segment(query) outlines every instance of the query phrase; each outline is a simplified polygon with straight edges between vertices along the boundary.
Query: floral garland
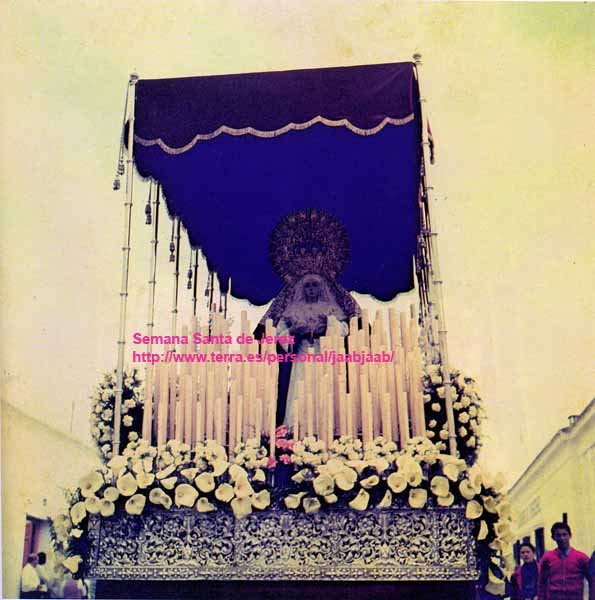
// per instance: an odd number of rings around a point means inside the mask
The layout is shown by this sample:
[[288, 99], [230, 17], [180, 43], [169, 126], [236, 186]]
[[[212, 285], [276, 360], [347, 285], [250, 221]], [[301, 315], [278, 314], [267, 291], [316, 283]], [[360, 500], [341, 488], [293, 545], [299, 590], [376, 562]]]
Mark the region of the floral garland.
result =
[[[472, 378], [464, 376], [460, 371], [454, 369], [451, 373], [451, 396], [455, 421], [457, 448], [460, 457], [465, 460], [468, 465], [472, 465], [476, 462], [481, 443], [481, 432], [482, 422], [485, 417], [482, 401], [475, 389], [475, 382]], [[446, 450], [448, 438], [448, 428], [446, 411], [445, 390], [443, 376], [439, 365], [429, 365], [423, 378], [424, 392], [424, 398], [426, 409], [426, 430], [428, 438], [436, 443], [440, 449]]]
[[[90, 419], [91, 435], [99, 451], [102, 460], [106, 462], [112, 457], [113, 439], [113, 417], [115, 401], [116, 379], [117, 370], [104, 373], [103, 377], [94, 390], [91, 396], [91, 408]], [[134, 368], [130, 374], [123, 372], [123, 380], [122, 405], [121, 412], [123, 416], [120, 441], [121, 447], [125, 447], [127, 443], [138, 440], [142, 425], [142, 418], [143, 400], [141, 396], [141, 382], [138, 376], [138, 370]]]
[[492, 589], [501, 588], [503, 573], [496, 565], [496, 556], [509, 551], [512, 542], [510, 505], [503, 493], [504, 480], [501, 474], [494, 477], [482, 472], [477, 465], [469, 467], [465, 460], [441, 453], [441, 447], [422, 437], [412, 438], [402, 450], [398, 452], [396, 444], [380, 437], [366, 444], [356, 439], [341, 437], [327, 449], [322, 441], [310, 437], [294, 445], [293, 463], [299, 469], [291, 479], [292, 483], [284, 499], [286, 508], [312, 514], [332, 506], [345, 506], [361, 511], [373, 508], [409, 507], [419, 509], [432, 505], [441, 507], [462, 506], [468, 519], [475, 521], [474, 534], [488, 558], [488, 583]]
[[78, 488], [67, 496], [69, 509], [52, 521], [52, 537], [55, 550], [63, 565], [77, 577], [83, 577], [84, 563], [88, 556], [87, 521], [89, 514], [99, 514], [106, 519], [123, 511], [132, 515], [142, 515], [148, 502], [168, 510], [173, 506], [192, 508], [201, 513], [223, 510], [231, 511], [239, 520], [254, 511], [266, 509], [270, 503], [269, 485], [263, 468], [268, 461], [266, 449], [259, 446], [253, 439], [237, 447], [234, 462], [229, 462], [225, 449], [216, 442], [197, 443], [192, 450], [189, 445], [173, 440], [157, 448], [150, 446], [146, 439], [129, 443], [122, 455], [112, 458], [108, 463], [94, 470], [81, 480]]

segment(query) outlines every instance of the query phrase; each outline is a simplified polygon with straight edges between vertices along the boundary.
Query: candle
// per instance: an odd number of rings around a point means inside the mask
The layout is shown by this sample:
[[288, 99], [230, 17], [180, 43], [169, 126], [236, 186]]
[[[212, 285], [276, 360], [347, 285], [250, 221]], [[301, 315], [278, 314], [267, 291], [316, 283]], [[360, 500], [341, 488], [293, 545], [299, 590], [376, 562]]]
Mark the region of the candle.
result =
[[391, 422], [390, 399], [390, 395], [388, 392], [384, 392], [381, 399], [382, 403], [381, 407], [382, 409], [382, 434], [384, 438], [388, 441], [392, 441], [392, 426]]
[[243, 411], [244, 397], [241, 393], [237, 397], [237, 405], [236, 428], [236, 438], [235, 442], [238, 446], [243, 440]]
[[206, 439], [211, 440], [215, 439], [214, 425], [215, 399], [215, 375], [212, 363], [207, 363], [206, 401], [205, 406], [205, 420], [206, 418], [205, 429]]
[[160, 387], [160, 370], [159, 366], [153, 368], [154, 380], [153, 409], [153, 414], [152, 431], [154, 439], [157, 440], [158, 438], [159, 409]]
[[220, 406], [223, 400], [219, 397], [216, 397], [214, 401], [214, 433], [213, 438], [217, 443], [221, 443], [220, 435], [221, 423], [221, 415]]
[[[380, 435], [380, 408], [378, 382], [379, 368], [379, 363], [372, 362], [367, 365], [369, 377], [370, 399], [371, 408], [373, 416], [373, 433], [374, 437]], [[370, 337], [370, 349], [373, 354], [376, 354], [380, 351], [378, 346], [379, 342], [378, 338], [376, 334], [372, 334]]]
[[314, 435], [314, 418], [313, 397], [312, 393], [306, 393], [306, 420], [307, 426], [306, 428], [307, 436], [310, 437]]
[[304, 389], [304, 382], [299, 380], [297, 384], [296, 395], [294, 399], [293, 412], [293, 439], [294, 443], [299, 440], [300, 428], [300, 408], [303, 401]]
[[[187, 325], [183, 325], [181, 334], [182, 336], [186, 336], [187, 339], [188, 337], [188, 327]], [[182, 343], [181, 348], [182, 353], [187, 354], [189, 351], [189, 345], [187, 344], [183, 344]], [[183, 364], [184, 368], [189, 367], [188, 363]]]
[[175, 415], [175, 422], [174, 439], [177, 441], [182, 442], [183, 424], [183, 402], [179, 399], [176, 400]]
[[415, 368], [414, 377], [414, 385], [416, 401], [416, 413], [418, 420], [418, 435], [425, 436], [426, 432], [425, 425], [425, 415], [423, 398], [422, 379], [422, 357], [420, 348], [416, 347], [414, 354], [414, 364]]
[[185, 390], [184, 403], [184, 408], [185, 412], [184, 417], [184, 442], [190, 445], [192, 444], [192, 405], [193, 401], [192, 390], [192, 378], [190, 374], [184, 375], [185, 381], [184, 392]]
[[151, 443], [151, 435], [153, 416], [153, 386], [152, 382], [153, 370], [151, 363], [146, 368], [145, 389], [145, 393], [142, 432], [142, 438], [150, 443]]
[[186, 381], [182, 368], [179, 378], [179, 390], [177, 390], [175, 426], [175, 439], [181, 442], [184, 438], [185, 418], [185, 395]]
[[408, 384], [407, 388], [408, 396], [408, 403], [411, 425], [411, 432], [413, 436], [419, 435], [418, 427], [419, 423], [419, 418], [417, 412], [417, 408], [415, 390], [415, 380], [414, 371], [413, 354], [411, 351], [407, 356], [407, 360], [406, 367], [408, 375]]
[[[385, 373], [386, 377], [387, 387], [390, 398], [391, 430], [391, 435], [393, 440], [398, 439], [397, 408], [397, 400], [394, 376], [394, 363], [386, 363], [386, 369]], [[392, 347], [392, 352], [394, 352], [395, 360], [398, 360], [398, 354], [396, 349]]]
[[207, 369], [208, 363], [198, 363], [197, 370], [198, 368], [198, 395], [202, 406], [200, 422], [201, 436], [201, 440], [208, 439], [207, 422]]
[[328, 410], [326, 405], [328, 401], [328, 397], [326, 391], [326, 378], [320, 373], [320, 369], [316, 369], [319, 379], [319, 384], [317, 387], [317, 394], [316, 403], [318, 411], [318, 425], [317, 429], [319, 438], [326, 443], [328, 443], [327, 434], [327, 430]]
[[367, 309], [362, 309], [362, 323], [363, 339], [363, 343], [366, 347], [366, 351], [368, 351], [369, 345], [369, 338], [370, 334], [369, 329], [369, 314]]
[[338, 404], [339, 408], [339, 435], [342, 436], [347, 435], [347, 411], [346, 400], [345, 379], [340, 377], [339, 382], [339, 391], [338, 389], [339, 400]]
[[406, 393], [403, 389], [403, 385], [401, 369], [401, 364], [396, 362], [394, 366], [395, 388], [397, 396], [398, 421], [399, 429], [399, 438], [402, 449], [404, 447], [409, 438], [409, 422]]
[[168, 384], [168, 363], [160, 363], [159, 367], [160, 387], [159, 409], [158, 422], [158, 446], [165, 444], [167, 438], [168, 400], [169, 387]]
[[406, 312], [400, 312], [399, 315], [400, 319], [401, 339], [401, 344], [405, 353], [408, 353], [410, 348], [409, 343], [407, 321]]
[[261, 436], [262, 432], [262, 401], [260, 397], [257, 397], [255, 403], [256, 404], [255, 411], [255, 423], [254, 436], [257, 441], [257, 445], [260, 445]]
[[197, 415], [197, 401], [199, 390], [199, 371], [197, 363], [193, 363], [191, 367], [191, 416], [190, 418], [193, 425], [191, 432], [191, 444], [197, 440], [198, 432], [198, 425], [199, 421]]
[[346, 409], [347, 431], [346, 435], [350, 437], [355, 437], [354, 432], [353, 406], [352, 394], [350, 393], [346, 393], [345, 396]]
[[204, 442], [204, 431], [203, 427], [204, 419], [204, 400], [200, 399], [196, 401], [196, 437], [195, 442]]
[[197, 351], [196, 350], [196, 345], [194, 342], [194, 333], [199, 331], [198, 330], [198, 321], [196, 315], [193, 315], [192, 319], [191, 320], [191, 329], [190, 336], [191, 334], [190, 346], [193, 352]]
[[[352, 362], [347, 363], [347, 368], [349, 387], [349, 392], [351, 407], [352, 424], [353, 428], [350, 435], [356, 435], [359, 430], [359, 422], [360, 406], [358, 400], [359, 381], [358, 380], [358, 370], [356, 364]], [[348, 352], [350, 353], [355, 352], [358, 346], [357, 341], [357, 332], [352, 332], [348, 337]]]
[[[168, 383], [169, 381], [169, 405], [168, 428], [167, 439], [173, 439], [175, 435], [176, 411], [176, 405], [178, 396], [177, 393], [177, 371], [175, 363], [171, 362], [168, 366], [169, 374]], [[166, 353], [168, 347], [166, 345]]]
[[223, 377], [224, 375], [222, 402], [222, 428], [223, 426], [222, 435], [222, 442], [221, 442], [224, 446], [228, 447], [227, 433], [228, 433], [229, 409], [229, 393], [227, 388], [228, 380], [228, 366], [224, 364], [223, 367]]
[[327, 447], [332, 443], [334, 435], [333, 433], [334, 429], [334, 417], [333, 394], [331, 388], [330, 374], [326, 373], [324, 378], [325, 398], [326, 417], [325, 421], [326, 427], [325, 435]]
[[360, 368], [360, 395], [361, 401], [362, 435], [364, 443], [368, 442], [372, 440], [373, 424], [372, 409], [368, 387], [368, 374], [366, 365], [362, 364]]
[[228, 434], [229, 438], [229, 454], [231, 454], [236, 444], [237, 420], [237, 380], [232, 378], [230, 389], [229, 419], [229, 430]]
[[362, 436], [364, 444], [369, 443], [372, 439], [372, 413], [370, 399], [370, 393], [367, 391], [362, 389], [361, 393], [362, 407]]

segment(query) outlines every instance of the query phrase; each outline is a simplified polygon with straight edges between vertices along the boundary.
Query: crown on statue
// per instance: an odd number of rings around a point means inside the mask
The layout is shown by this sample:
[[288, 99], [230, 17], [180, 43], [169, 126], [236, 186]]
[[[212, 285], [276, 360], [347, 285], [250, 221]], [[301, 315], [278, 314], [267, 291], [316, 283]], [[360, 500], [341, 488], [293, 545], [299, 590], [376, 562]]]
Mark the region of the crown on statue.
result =
[[350, 259], [350, 247], [348, 234], [340, 221], [323, 210], [310, 208], [297, 211], [286, 216], [277, 225], [270, 236], [269, 251], [274, 271], [287, 283], [291, 283], [310, 273], [318, 274], [333, 282], [342, 272]]

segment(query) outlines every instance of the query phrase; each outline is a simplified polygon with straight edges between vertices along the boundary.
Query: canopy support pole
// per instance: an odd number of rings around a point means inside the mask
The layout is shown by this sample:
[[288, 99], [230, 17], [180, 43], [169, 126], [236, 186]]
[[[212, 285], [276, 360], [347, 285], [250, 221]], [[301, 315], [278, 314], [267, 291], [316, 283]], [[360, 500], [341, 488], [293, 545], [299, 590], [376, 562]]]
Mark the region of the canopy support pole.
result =
[[[153, 333], [154, 325], [157, 260], [159, 220], [159, 184], [151, 181], [149, 195], [153, 202], [153, 213], [154, 217], [153, 230], [153, 236], [150, 243], [149, 289], [148, 310], [147, 333], [149, 339], [146, 350], [148, 354], [152, 354], [152, 346], [151, 337]], [[153, 364], [149, 363], [146, 368], [145, 381], [145, 398], [143, 415], [142, 438], [151, 443], [151, 439], [153, 415], [153, 386], [155, 371]]]
[[129, 118], [128, 141], [128, 153], [126, 173], [126, 192], [124, 206], [124, 231], [122, 251], [122, 272], [120, 298], [120, 310], [117, 369], [114, 411], [114, 419], [112, 453], [113, 457], [119, 455], [120, 448], [121, 411], [122, 403], [124, 360], [126, 337], [126, 315], [128, 291], [129, 265], [130, 259], [131, 217], [133, 193], [133, 175], [134, 161], [133, 154], [135, 107], [135, 86], [138, 80], [138, 74], [132, 73], [129, 80]]
[[175, 252], [173, 280], [172, 316], [172, 336], [177, 335], [178, 296], [179, 294], [179, 274], [180, 252], [180, 243], [181, 221], [179, 217], [176, 217], [174, 221], [175, 237]]
[[[446, 335], [447, 335], [443, 294], [443, 284], [441, 276], [439, 258], [436, 238], [437, 234], [432, 228], [432, 224], [428, 218], [426, 235], [428, 236], [430, 248], [429, 272], [431, 307], [435, 310], [430, 310], [432, 330], [437, 320], [439, 347], [445, 393], [445, 403], [448, 429], [449, 451], [452, 456], [457, 456], [455, 425], [453, 406], [451, 395], [450, 371]], [[417, 53], [413, 55], [420, 96], [421, 133], [422, 141], [422, 176], [424, 188], [424, 200], [429, 209], [429, 192], [432, 188], [429, 185], [428, 171], [429, 159], [429, 149], [427, 116], [423, 108], [426, 101], [422, 93], [420, 78], [421, 54]]]
[[[151, 182], [151, 187], [154, 187], [153, 206], [154, 222], [152, 241], [151, 239], [149, 278], [149, 291], [148, 312], [147, 335], [152, 337], [154, 326], [155, 303], [156, 285], [157, 260], [158, 250], [159, 215], [160, 201], [160, 184]], [[152, 353], [152, 344], [149, 340], [147, 347], [147, 352]]]
[[194, 250], [191, 249], [192, 254], [193, 258], [193, 278], [194, 276], [193, 285], [193, 296], [192, 300], [193, 306], [193, 316], [196, 316], [197, 312], [197, 301], [198, 279], [198, 249]]

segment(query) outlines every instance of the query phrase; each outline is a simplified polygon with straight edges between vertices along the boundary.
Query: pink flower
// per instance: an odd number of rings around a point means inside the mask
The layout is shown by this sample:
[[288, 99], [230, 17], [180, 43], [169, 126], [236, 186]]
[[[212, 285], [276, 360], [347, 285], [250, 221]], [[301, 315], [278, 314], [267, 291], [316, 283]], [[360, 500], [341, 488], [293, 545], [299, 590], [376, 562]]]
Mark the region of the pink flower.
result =
[[286, 425], [282, 425], [276, 428], [276, 438], [282, 438], [286, 436], [288, 432], [288, 428]]
[[275, 467], [277, 463], [277, 462], [274, 456], [269, 456], [269, 458], [267, 464], [267, 469], [271, 469]]
[[284, 465], [285, 463], [287, 465], [292, 463], [290, 455], [284, 454], [280, 456], [280, 460]]
[[293, 451], [293, 447], [294, 443], [293, 440], [282, 439], [278, 439], [276, 443], [276, 447], [285, 450]]

